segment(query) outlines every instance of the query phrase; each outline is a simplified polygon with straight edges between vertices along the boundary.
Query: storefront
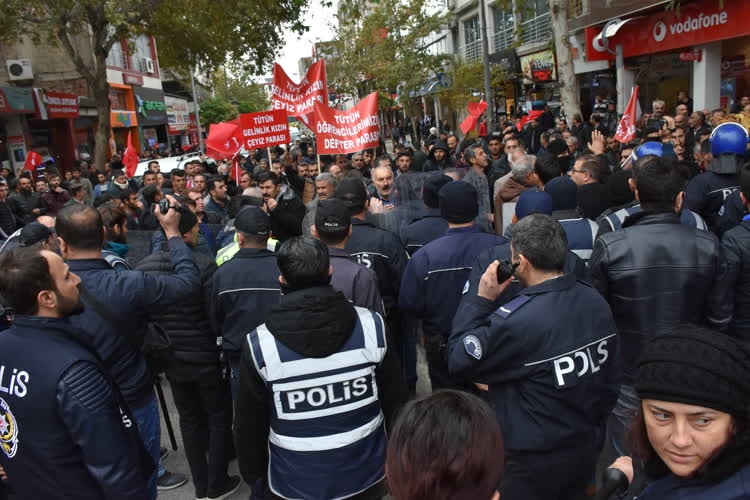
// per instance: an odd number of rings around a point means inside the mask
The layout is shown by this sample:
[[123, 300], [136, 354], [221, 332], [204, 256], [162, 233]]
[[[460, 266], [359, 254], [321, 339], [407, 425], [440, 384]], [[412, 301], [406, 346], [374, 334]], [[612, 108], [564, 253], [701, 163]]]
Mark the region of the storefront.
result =
[[138, 120], [142, 150], [151, 149], [155, 150], [160, 149], [166, 149], [168, 144], [168, 120], [164, 94], [161, 89], [157, 89], [138, 86], [133, 86], [133, 91], [136, 107], [136, 112], [138, 116]]
[[34, 117], [28, 119], [31, 142], [30, 149], [35, 151], [45, 158], [52, 158], [59, 170], [65, 171], [71, 168], [77, 158], [76, 149], [77, 142], [74, 122], [79, 116], [79, 104], [77, 95], [68, 93], [52, 91], [36, 88], [34, 94], [37, 108], [37, 112]]
[[190, 116], [187, 99], [165, 95], [165, 101], [168, 124], [169, 149], [174, 152], [178, 153], [182, 151], [182, 147], [190, 145], [190, 138], [188, 134], [188, 129], [190, 125]]
[[17, 171], [23, 168], [27, 152], [27, 127], [25, 116], [32, 115], [35, 111], [32, 88], [12, 87], [0, 87], [0, 165], [15, 169]]
[[528, 112], [536, 108], [534, 102], [546, 101], [552, 108], [559, 106], [560, 101], [555, 54], [551, 49], [543, 50], [519, 56], [522, 78], [522, 91], [515, 107], [517, 112], [521, 110]]
[[133, 91], [133, 86], [114, 83], [110, 83], [110, 89], [109, 96], [111, 105], [110, 118], [110, 125], [112, 129], [112, 135], [110, 143], [110, 148], [113, 153], [119, 150], [124, 150], [127, 145], [128, 132], [132, 134], [134, 146], [139, 149], [138, 132], [138, 119]]
[[678, 91], [688, 91], [694, 101], [694, 109], [730, 108], [741, 95], [746, 95], [750, 89], [750, 73], [747, 68], [750, 49], [747, 22], [750, 17], [750, 2], [734, 1], [699, 0], [695, 2], [681, 4], [679, 9], [665, 11], [662, 7], [652, 14], [612, 21], [604, 26], [586, 29], [586, 57], [588, 61], [601, 60], [615, 61], [617, 52], [621, 51], [624, 64], [617, 69], [618, 101], [620, 108], [635, 84], [641, 87], [641, 103], [644, 110], [650, 109], [652, 100], [658, 98], [666, 102], [668, 110], [673, 110]]

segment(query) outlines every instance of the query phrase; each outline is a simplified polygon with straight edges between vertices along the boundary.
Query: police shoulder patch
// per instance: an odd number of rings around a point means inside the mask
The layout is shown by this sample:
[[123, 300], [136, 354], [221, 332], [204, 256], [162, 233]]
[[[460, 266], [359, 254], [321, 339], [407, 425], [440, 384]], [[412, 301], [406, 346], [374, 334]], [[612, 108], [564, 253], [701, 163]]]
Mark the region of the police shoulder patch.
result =
[[483, 353], [482, 345], [479, 339], [474, 335], [468, 335], [464, 337], [463, 342], [466, 352], [471, 356], [480, 361]]
[[8, 458], [13, 458], [18, 450], [18, 431], [17, 422], [8, 405], [7, 402], [0, 398], [0, 448]]
[[529, 301], [531, 300], [532, 296], [528, 295], [519, 295], [513, 299], [496, 310], [495, 313], [502, 317], [507, 319], [512, 313], [516, 311]]

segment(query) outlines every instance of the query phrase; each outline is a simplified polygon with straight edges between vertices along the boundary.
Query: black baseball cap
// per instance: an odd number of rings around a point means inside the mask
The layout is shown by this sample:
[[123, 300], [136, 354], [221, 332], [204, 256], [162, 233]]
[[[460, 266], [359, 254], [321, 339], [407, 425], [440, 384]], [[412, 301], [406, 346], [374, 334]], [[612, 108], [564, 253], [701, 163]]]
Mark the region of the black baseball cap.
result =
[[255, 206], [244, 206], [236, 216], [234, 224], [237, 231], [247, 234], [262, 235], [269, 235], [271, 230], [271, 221], [269, 215], [260, 208]]
[[24, 226], [19, 235], [19, 242], [21, 246], [28, 247], [45, 240], [50, 236], [55, 234], [54, 230], [38, 222], [32, 222]]
[[351, 224], [351, 219], [349, 213], [349, 208], [343, 200], [335, 198], [332, 199], [320, 200], [317, 207], [315, 215], [315, 227], [318, 232], [337, 232], [343, 230], [348, 229]]
[[349, 209], [349, 215], [359, 214], [363, 209], [368, 196], [364, 183], [361, 179], [353, 178], [343, 178], [340, 182], [335, 192], [335, 198], [342, 200]]

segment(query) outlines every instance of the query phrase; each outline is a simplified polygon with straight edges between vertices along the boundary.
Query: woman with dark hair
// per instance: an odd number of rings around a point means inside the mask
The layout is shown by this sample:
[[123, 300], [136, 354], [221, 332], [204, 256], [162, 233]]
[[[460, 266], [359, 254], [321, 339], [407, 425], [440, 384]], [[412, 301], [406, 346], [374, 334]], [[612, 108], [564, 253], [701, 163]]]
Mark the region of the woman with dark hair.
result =
[[[643, 347], [635, 388], [642, 401], [631, 432], [634, 454], [643, 464], [642, 471], [638, 470], [631, 491], [642, 489], [636, 484], [653, 481], [637, 496], [638, 500], [701, 499], [750, 499], [750, 371], [750, 349], [740, 341], [708, 329], [692, 326], [682, 326], [672, 332], [654, 338]], [[622, 457], [611, 466], [623, 470], [632, 482], [633, 478], [633, 463], [626, 457]]]
[[504, 451], [502, 435], [494, 413], [482, 400], [470, 394], [452, 390], [437, 391], [428, 397], [412, 401], [403, 408], [390, 435], [386, 461], [386, 474], [391, 496], [395, 500], [497, 500], [504, 462]]

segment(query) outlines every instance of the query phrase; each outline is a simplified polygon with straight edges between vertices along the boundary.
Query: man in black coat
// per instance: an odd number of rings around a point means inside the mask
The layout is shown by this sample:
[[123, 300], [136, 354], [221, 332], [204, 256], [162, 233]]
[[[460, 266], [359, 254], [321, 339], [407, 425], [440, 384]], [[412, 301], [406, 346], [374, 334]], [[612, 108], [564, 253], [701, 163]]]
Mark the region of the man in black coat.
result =
[[272, 172], [267, 171], [260, 174], [256, 179], [258, 186], [262, 191], [264, 202], [263, 210], [270, 215], [272, 226], [272, 231], [275, 237], [281, 242], [293, 236], [298, 236], [302, 234], [302, 222], [306, 212], [305, 205], [289, 186], [282, 187], [280, 178]]
[[[240, 477], [227, 475], [232, 419], [232, 403], [228, 381], [219, 362], [220, 349], [217, 343], [217, 332], [212, 330], [208, 313], [212, 279], [217, 267], [212, 258], [204, 253], [193, 251], [193, 258], [201, 273], [201, 288], [178, 303], [149, 309], [149, 316], [169, 334], [172, 344], [172, 355], [166, 367], [166, 373], [180, 418], [181, 433], [196, 492], [196, 498], [215, 498], [230, 494], [240, 486]], [[174, 274], [169, 252], [164, 251], [150, 254], [138, 264], [137, 270], [157, 274]], [[188, 247], [194, 249], [198, 243], [199, 225], [197, 218], [190, 210], [184, 210], [179, 225], [179, 231]]]

